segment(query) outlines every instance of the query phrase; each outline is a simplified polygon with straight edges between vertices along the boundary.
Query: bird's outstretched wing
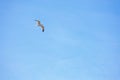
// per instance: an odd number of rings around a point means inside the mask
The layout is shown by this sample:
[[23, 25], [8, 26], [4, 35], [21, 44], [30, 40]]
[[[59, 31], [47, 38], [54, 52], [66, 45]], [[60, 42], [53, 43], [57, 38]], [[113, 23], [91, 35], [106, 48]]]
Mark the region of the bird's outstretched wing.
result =
[[44, 32], [44, 27], [41, 23], [40, 27], [42, 28], [42, 32]]
[[34, 20], [37, 21], [37, 25], [41, 27], [42, 28], [42, 32], [44, 32], [44, 27], [40, 22], [39, 20]]

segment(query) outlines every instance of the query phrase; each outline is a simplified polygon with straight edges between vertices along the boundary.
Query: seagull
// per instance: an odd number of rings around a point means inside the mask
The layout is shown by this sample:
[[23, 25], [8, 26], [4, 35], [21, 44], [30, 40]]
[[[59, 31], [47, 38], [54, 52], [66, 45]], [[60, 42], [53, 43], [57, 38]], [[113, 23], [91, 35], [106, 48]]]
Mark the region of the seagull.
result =
[[37, 21], [37, 26], [40, 26], [42, 28], [42, 32], [44, 32], [44, 27], [40, 22], [39, 20], [34, 20]]

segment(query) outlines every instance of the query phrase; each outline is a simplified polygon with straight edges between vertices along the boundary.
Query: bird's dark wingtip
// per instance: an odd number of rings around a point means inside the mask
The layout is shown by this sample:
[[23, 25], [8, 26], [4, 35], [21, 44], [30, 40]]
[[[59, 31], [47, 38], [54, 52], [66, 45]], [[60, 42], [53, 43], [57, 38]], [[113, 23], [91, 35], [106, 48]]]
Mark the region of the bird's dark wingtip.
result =
[[44, 32], [44, 29], [41, 31]]

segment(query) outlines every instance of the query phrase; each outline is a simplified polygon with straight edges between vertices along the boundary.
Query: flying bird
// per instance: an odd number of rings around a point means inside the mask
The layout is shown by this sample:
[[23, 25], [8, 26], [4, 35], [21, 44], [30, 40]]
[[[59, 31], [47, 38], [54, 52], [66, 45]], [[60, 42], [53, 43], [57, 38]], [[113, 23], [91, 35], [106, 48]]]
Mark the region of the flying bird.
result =
[[40, 22], [39, 20], [34, 20], [37, 21], [37, 26], [40, 26], [42, 30], [43, 33], [44, 31], [44, 27]]

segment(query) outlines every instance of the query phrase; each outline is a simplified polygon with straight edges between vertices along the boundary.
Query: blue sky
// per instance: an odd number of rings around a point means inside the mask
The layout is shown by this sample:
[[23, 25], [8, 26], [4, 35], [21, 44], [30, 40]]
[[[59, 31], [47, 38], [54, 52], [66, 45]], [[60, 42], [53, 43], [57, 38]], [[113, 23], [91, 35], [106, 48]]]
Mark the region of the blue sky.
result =
[[[1, 17], [0, 22], [1, 22], [0, 31], [0, 38], [1, 36], [0, 43], [0, 80], [120, 80], [120, 38], [119, 34], [120, 28], [120, 0], [10, 0], [0, 0], [0, 13]], [[45, 27], [45, 32], [43, 33], [40, 28], [36, 26], [35, 19], [39, 19]]]

